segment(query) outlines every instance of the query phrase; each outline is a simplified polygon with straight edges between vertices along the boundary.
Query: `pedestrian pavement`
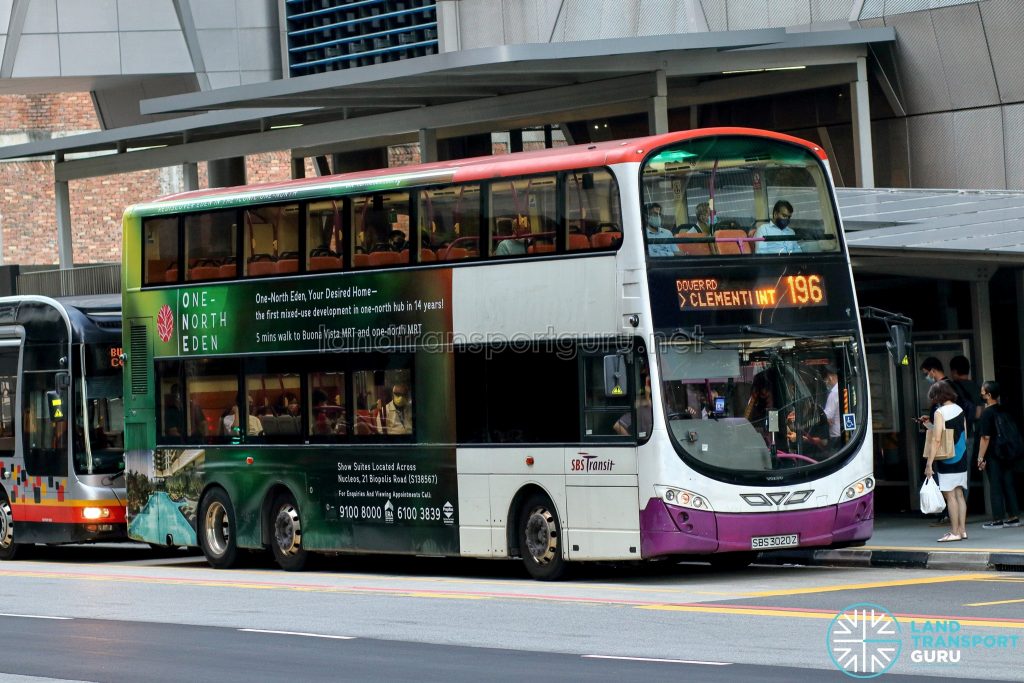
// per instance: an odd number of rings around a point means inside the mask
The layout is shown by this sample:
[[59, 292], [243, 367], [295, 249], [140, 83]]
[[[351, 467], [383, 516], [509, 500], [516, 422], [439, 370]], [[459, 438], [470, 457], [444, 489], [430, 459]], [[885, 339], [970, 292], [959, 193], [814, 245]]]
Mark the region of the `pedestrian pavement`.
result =
[[981, 525], [990, 520], [985, 517], [969, 517], [966, 526], [968, 539], [956, 542], [942, 543], [936, 541], [949, 530], [949, 525], [931, 526], [937, 519], [919, 514], [880, 515], [876, 518], [873, 536], [863, 546], [850, 548], [813, 550], [805, 549], [781, 550], [761, 553], [757, 562], [771, 564], [793, 564], [912, 568], [1014, 571], [1024, 572], [1024, 526], [993, 530], [983, 529]]

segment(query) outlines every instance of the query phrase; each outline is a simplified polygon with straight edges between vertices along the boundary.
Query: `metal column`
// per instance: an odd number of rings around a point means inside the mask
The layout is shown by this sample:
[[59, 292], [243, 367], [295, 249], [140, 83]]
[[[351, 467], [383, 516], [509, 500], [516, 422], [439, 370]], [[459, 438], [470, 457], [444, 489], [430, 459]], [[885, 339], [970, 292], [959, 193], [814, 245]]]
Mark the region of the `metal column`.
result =
[[860, 56], [857, 60], [857, 80], [850, 84], [855, 168], [857, 186], [864, 188], [873, 188], [875, 184], [874, 178], [869, 91], [866, 62], [866, 58]]
[[199, 189], [199, 183], [198, 166], [197, 162], [187, 162], [181, 165], [182, 175], [183, 191], [193, 191]]
[[[55, 180], [55, 199], [57, 226], [59, 269], [73, 269], [73, 251], [70, 198], [68, 181]], [[55, 164], [61, 164], [64, 160], [63, 154], [56, 154]]]
[[[995, 368], [990, 296], [988, 280], [976, 280], [970, 282], [970, 294], [972, 325], [974, 331], [973, 348], [976, 364], [972, 369], [972, 376], [979, 385], [986, 380], [995, 378]], [[983, 482], [986, 514], [992, 515], [988, 475], [983, 475]], [[1018, 292], [1024, 292], [1024, 274], [1018, 271], [1016, 275]], [[972, 462], [968, 467], [975, 468], [976, 464]]]

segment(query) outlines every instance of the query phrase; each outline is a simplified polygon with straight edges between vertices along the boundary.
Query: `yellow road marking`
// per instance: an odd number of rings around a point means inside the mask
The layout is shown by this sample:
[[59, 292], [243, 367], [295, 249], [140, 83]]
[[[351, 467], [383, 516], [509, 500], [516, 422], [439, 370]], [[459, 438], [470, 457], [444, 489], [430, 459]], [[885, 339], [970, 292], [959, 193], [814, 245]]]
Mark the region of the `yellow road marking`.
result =
[[977, 580], [989, 578], [990, 574], [975, 573], [971, 574], [946, 575], [934, 577], [895, 580], [805, 588], [752, 592], [745, 593], [744, 597], [774, 597], [798, 595], [806, 595], [829, 592], [918, 585]]
[[998, 605], [1021, 603], [1024, 603], [1024, 599], [1013, 599], [1009, 600], [993, 601], [988, 602], [970, 603], [965, 604], [964, 606], [969, 607], [976, 607]]
[[[649, 605], [637, 606], [638, 609], [681, 612], [774, 617], [828, 620], [834, 619], [837, 615], [838, 611], [812, 610], [791, 610], [783, 608], [749, 608], [714, 605]], [[980, 618], [948, 617], [962, 625], [994, 628], [1017, 629], [1024, 630], [1024, 620], [996, 620]], [[901, 623], [920, 623], [931, 622], [938, 618], [946, 619], [947, 617], [930, 617], [895, 614], [896, 619]]]

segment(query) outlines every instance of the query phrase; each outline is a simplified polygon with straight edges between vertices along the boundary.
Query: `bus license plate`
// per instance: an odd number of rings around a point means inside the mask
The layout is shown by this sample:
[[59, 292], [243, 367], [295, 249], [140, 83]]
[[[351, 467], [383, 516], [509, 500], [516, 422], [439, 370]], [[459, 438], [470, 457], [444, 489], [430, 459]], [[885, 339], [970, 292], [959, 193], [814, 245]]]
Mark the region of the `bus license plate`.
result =
[[752, 549], [757, 550], [792, 547], [797, 547], [799, 544], [798, 534], [783, 535], [756, 537], [752, 537], [751, 542]]

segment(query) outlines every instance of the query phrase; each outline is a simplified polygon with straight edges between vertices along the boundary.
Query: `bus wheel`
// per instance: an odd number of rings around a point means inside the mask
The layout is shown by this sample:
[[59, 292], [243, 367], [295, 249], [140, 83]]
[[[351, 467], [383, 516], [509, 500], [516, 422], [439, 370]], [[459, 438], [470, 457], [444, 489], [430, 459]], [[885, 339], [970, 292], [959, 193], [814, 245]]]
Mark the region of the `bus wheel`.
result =
[[14, 523], [12, 510], [9, 502], [5, 499], [0, 499], [0, 560], [7, 561], [15, 559], [18, 549], [18, 545], [14, 543], [13, 536], [13, 529]]
[[209, 564], [216, 569], [224, 569], [232, 567], [236, 562], [238, 554], [235, 535], [235, 518], [233, 508], [228, 495], [223, 489], [213, 489], [204, 498], [200, 508], [199, 523], [200, 545]]
[[302, 529], [300, 513], [292, 494], [285, 493], [277, 496], [271, 509], [270, 522], [270, 535], [272, 552], [276, 561], [281, 568], [287, 571], [299, 571], [303, 569], [308, 559], [308, 553], [302, 546]]
[[738, 571], [748, 567], [756, 558], [757, 552], [736, 552], [724, 553], [710, 556], [709, 561], [713, 569], [720, 571]]
[[556, 580], [562, 577], [566, 569], [566, 564], [562, 554], [561, 532], [556, 510], [550, 500], [545, 495], [535, 494], [529, 497], [522, 509], [519, 521], [519, 536], [520, 550], [526, 570], [535, 580]]

